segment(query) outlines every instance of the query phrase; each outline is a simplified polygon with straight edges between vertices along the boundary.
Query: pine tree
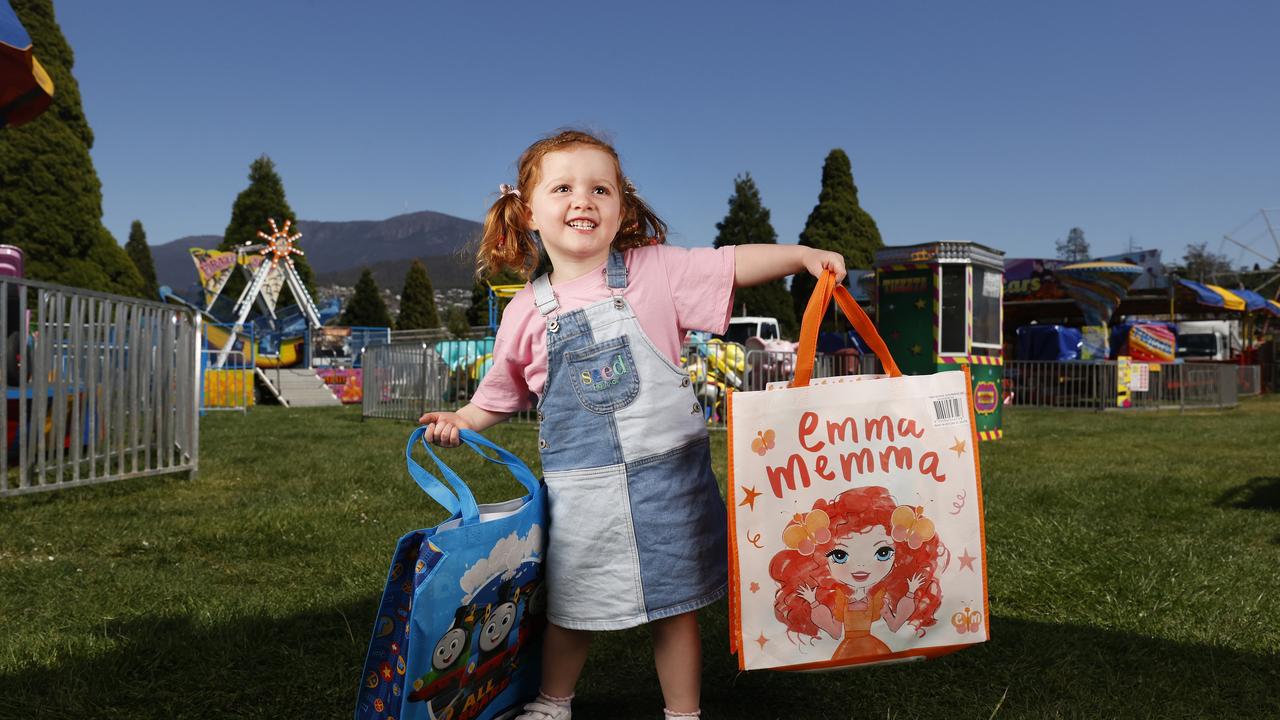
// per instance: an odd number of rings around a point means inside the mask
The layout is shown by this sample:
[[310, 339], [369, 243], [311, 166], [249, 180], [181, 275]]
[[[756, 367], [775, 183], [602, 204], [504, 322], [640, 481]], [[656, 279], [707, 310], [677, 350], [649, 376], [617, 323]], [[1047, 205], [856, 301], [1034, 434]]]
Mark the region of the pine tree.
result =
[[[770, 221], [770, 211], [763, 206], [758, 189], [748, 172], [734, 179], [734, 193], [728, 200], [729, 209], [723, 221], [716, 224], [718, 232], [713, 245], [718, 248], [728, 245], [757, 244], [777, 244], [777, 235]], [[740, 288], [735, 291], [734, 311], [750, 315], [774, 317], [778, 320], [782, 334], [786, 337], [796, 337], [798, 328], [792, 307], [792, 302], [782, 279], [756, 286]]]
[[124, 249], [137, 269], [143, 281], [143, 296], [155, 300], [159, 297], [159, 292], [152, 254], [149, 246], [146, 241], [146, 235], [140, 220], [133, 220], [128, 240]]
[[435, 328], [440, 326], [431, 282], [425, 264], [415, 258], [406, 276], [401, 296], [399, 314], [396, 327], [401, 330]]
[[[850, 269], [871, 267], [875, 250], [884, 247], [879, 231], [873, 218], [860, 207], [848, 157], [844, 151], [838, 148], [832, 150], [825, 160], [822, 173], [822, 184], [818, 203], [808, 217], [805, 228], [800, 237], [800, 244], [841, 253]], [[799, 273], [793, 279], [791, 289], [795, 318], [801, 318], [817, 280], [807, 273]]]
[[1089, 245], [1084, 236], [1084, 231], [1078, 227], [1071, 228], [1065, 241], [1059, 240], [1055, 243], [1058, 256], [1062, 260], [1073, 263], [1087, 261], [1090, 257], [1090, 250]]
[[130, 295], [141, 295], [143, 281], [125, 252], [102, 223], [102, 192], [90, 155], [94, 138], [82, 108], [78, 85], [71, 72], [75, 57], [56, 21], [51, 0], [12, 0], [11, 6], [28, 31], [41, 62], [56, 85], [52, 104], [43, 114], [22, 127], [0, 130], [0, 243], [16, 245], [23, 249], [26, 276], [71, 286]]
[[[283, 184], [272, 160], [265, 153], [250, 164], [249, 185], [238, 195], [233, 204], [231, 218], [218, 249], [228, 251], [247, 244], [260, 244], [264, 242], [258, 235], [259, 231], [270, 232], [270, 219], [274, 219], [279, 229], [283, 229], [286, 220], [291, 222], [290, 234], [300, 232], [296, 218], [286, 199]], [[308, 292], [315, 298], [314, 274], [304, 255], [293, 254], [291, 258], [298, 274]], [[247, 283], [240, 272], [235, 272], [228, 282], [221, 294], [233, 299], [238, 296]], [[281, 293], [276, 307], [285, 307], [297, 303], [287, 283]], [[305, 233], [298, 244], [299, 249], [306, 251]]]
[[391, 327], [392, 323], [390, 315], [371, 271], [365, 267], [354, 288], [354, 293], [343, 312], [340, 322], [348, 326]]

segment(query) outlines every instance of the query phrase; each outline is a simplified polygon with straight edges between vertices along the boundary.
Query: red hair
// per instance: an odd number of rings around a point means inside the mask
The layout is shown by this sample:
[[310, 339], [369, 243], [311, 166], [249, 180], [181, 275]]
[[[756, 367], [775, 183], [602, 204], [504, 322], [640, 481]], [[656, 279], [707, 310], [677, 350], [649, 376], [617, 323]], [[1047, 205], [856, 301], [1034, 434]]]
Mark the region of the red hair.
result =
[[[775, 615], [790, 631], [813, 637], [818, 635], [819, 627], [811, 620], [811, 606], [797, 591], [801, 586], [817, 587], [817, 601], [833, 609], [839, 593], [844, 592], [840, 583], [831, 576], [825, 556], [838, 540], [880, 526], [888, 536], [892, 533], [890, 518], [897, 504], [885, 487], [870, 486], [847, 490], [830, 501], [818, 498], [812, 509], [823, 510], [829, 517], [831, 538], [807, 556], [794, 549], [783, 549], [772, 558], [769, 568], [770, 575], [780, 586], [775, 596]], [[941, 602], [940, 584], [935, 577], [939, 558], [945, 551], [936, 535], [913, 550], [906, 541], [894, 542], [893, 568], [868, 593], [873, 596], [880, 591], [885, 591], [885, 601], [895, 603], [907, 593], [908, 579], [918, 574], [925, 575], [925, 581], [915, 592], [915, 608], [908, 620], [922, 635], [924, 629], [936, 623], [935, 616]]]
[[601, 150], [612, 156], [617, 172], [617, 186], [622, 189], [621, 202], [621, 220], [618, 232], [610, 246], [619, 250], [665, 242], [667, 226], [637, 194], [622, 172], [617, 152], [610, 144], [592, 134], [578, 130], [564, 130], [536, 142], [524, 151], [518, 161], [516, 193], [503, 193], [493, 204], [486, 215], [482, 237], [477, 254], [477, 275], [483, 278], [506, 269], [513, 269], [525, 278], [531, 277], [538, 264], [540, 249], [529, 227], [529, 207], [527, 202], [539, 180], [542, 158], [548, 153], [584, 146]]

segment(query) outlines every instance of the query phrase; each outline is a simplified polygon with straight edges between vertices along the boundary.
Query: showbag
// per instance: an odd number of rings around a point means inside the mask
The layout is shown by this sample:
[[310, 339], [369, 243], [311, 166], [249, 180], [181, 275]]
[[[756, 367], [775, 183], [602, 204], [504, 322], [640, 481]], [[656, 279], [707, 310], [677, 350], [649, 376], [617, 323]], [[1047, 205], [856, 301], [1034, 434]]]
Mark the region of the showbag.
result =
[[405, 452], [408, 471], [417, 484], [452, 515], [438, 526], [411, 531], [399, 539], [380, 604], [363, 672], [355, 713], [356, 720], [490, 720], [509, 716], [537, 695], [540, 676], [541, 634], [545, 624], [545, 595], [542, 584], [547, 517], [546, 490], [521, 460], [473, 431], [461, 431], [462, 442], [492, 462], [506, 466], [528, 493], [504, 503], [478, 505], [468, 485], [422, 441], [446, 483], [422, 468], [412, 457], [412, 448], [422, 440], [425, 427], [411, 433]]
[[[760, 391], [729, 394], [730, 591], [731, 645], [742, 669], [821, 669], [933, 657], [988, 639], [988, 610], [978, 445], [967, 369], [924, 376], [902, 376], [870, 319], [829, 271], [818, 283], [805, 314], [793, 382], [772, 383]], [[882, 363], [887, 375], [811, 379], [818, 326], [833, 296]]]

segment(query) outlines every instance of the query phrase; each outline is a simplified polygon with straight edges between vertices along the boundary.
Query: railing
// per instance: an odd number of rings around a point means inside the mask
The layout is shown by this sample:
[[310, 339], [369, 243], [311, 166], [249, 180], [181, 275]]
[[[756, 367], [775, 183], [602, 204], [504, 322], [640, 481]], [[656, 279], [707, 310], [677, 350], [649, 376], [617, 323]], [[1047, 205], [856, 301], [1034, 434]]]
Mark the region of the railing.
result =
[[[1127, 395], [1121, 396], [1118, 381], [1119, 366], [1115, 361], [1099, 362], [1066, 362], [1010, 361], [1005, 364], [1004, 387], [1006, 403], [1010, 405], [1098, 410], [1115, 409], [1158, 409], [1198, 407], [1231, 407], [1238, 403], [1239, 366], [1205, 363], [1145, 364], [1145, 372], [1132, 363]], [[1137, 377], [1140, 372], [1146, 373], [1146, 389], [1134, 389], [1142, 386]]]
[[0, 412], [0, 422], [5, 426], [4, 453], [0, 455], [0, 497], [150, 475], [179, 472], [196, 473], [198, 465], [199, 356], [200, 317], [177, 307], [32, 281], [0, 278], [0, 335], [5, 338], [5, 368], [0, 380], [6, 401]]
[[215, 367], [220, 351], [215, 349], [204, 349], [200, 351], [202, 374], [200, 408], [201, 412], [229, 410], [243, 413], [254, 404], [254, 366], [246, 361], [244, 353], [236, 349], [229, 353], [222, 368]]
[[1263, 392], [1262, 381], [1262, 370], [1261, 366], [1253, 365], [1247, 365], [1243, 366], [1237, 366], [1238, 374], [1237, 388], [1239, 396], [1248, 396], [1259, 395]]
[[[363, 417], [415, 420], [428, 410], [460, 408], [471, 398], [491, 363], [492, 340], [463, 340], [424, 344], [396, 344], [366, 349], [363, 359]], [[709, 425], [721, 426], [725, 423], [724, 400], [727, 390], [762, 390], [770, 382], [791, 380], [795, 364], [795, 352], [745, 351], [741, 345], [712, 342], [687, 345], [682, 349], [682, 362], [693, 381], [693, 389]], [[849, 374], [870, 374], [879, 372], [875, 357], [837, 354], [817, 356], [814, 377], [826, 377]], [[521, 413], [517, 419], [532, 419], [533, 412]]]

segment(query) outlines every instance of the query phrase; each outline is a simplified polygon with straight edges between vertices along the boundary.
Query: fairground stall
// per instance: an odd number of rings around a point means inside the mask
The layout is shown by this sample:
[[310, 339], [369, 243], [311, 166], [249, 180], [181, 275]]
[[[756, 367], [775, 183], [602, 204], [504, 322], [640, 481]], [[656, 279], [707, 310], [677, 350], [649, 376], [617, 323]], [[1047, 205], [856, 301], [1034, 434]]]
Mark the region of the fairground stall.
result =
[[1002, 437], [1003, 357], [1002, 311], [1004, 252], [971, 242], [950, 241], [883, 248], [875, 254], [877, 324], [893, 357], [904, 374], [919, 375], [970, 367], [976, 425], [982, 441]]

